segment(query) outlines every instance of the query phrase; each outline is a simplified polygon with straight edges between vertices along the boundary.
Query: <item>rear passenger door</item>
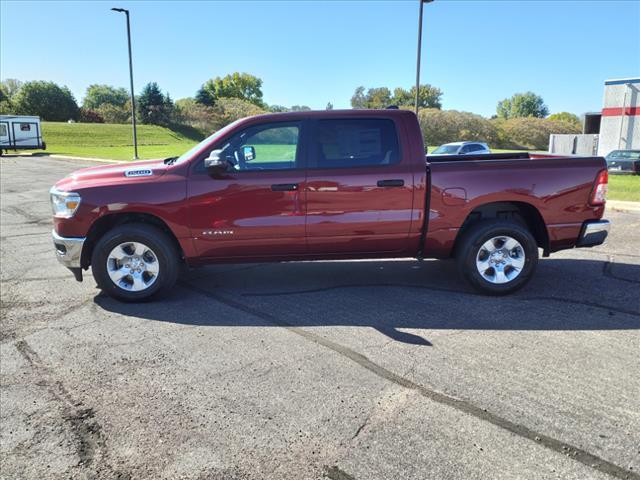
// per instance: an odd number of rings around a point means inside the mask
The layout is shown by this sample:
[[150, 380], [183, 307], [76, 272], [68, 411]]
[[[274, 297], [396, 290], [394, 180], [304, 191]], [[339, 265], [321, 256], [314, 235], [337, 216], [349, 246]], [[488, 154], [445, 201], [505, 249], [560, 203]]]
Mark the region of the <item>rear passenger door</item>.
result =
[[307, 171], [306, 193], [307, 211], [306, 236], [309, 253], [320, 254], [403, 252], [407, 249], [412, 218], [413, 176], [407, 160], [403, 156], [397, 123], [390, 118], [361, 118], [320, 119], [311, 122], [311, 133]]

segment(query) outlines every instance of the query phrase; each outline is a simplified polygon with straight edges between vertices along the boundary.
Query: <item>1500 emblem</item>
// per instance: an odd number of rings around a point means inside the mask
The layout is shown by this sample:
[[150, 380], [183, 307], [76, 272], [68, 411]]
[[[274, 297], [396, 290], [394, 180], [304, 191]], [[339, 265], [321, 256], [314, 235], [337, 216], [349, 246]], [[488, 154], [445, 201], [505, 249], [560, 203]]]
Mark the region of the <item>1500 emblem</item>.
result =
[[124, 173], [126, 177], [135, 177], [150, 176], [153, 174], [151, 169], [137, 169], [135, 170], [126, 170]]
[[218, 236], [221, 235], [233, 235], [234, 231], [232, 230], [206, 230], [201, 233], [204, 235]]

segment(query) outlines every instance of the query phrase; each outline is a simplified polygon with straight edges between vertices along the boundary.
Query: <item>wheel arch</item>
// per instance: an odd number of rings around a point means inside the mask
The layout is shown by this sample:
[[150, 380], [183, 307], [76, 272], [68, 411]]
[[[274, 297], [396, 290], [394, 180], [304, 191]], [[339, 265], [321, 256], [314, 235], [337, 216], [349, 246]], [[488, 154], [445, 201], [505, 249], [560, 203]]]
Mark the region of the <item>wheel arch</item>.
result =
[[509, 201], [500, 201], [483, 204], [476, 206], [466, 217], [456, 237], [453, 250], [454, 256], [460, 241], [464, 234], [471, 226], [480, 221], [490, 219], [495, 219], [514, 220], [526, 226], [534, 237], [539, 248], [543, 249], [543, 256], [549, 256], [549, 238], [545, 222], [538, 209], [533, 205], [527, 202]]
[[167, 234], [171, 240], [182, 261], [184, 258], [184, 252], [177, 238], [174, 233], [169, 227], [164, 220], [157, 216], [152, 214], [140, 212], [123, 212], [104, 215], [95, 220], [91, 226], [85, 240], [81, 257], [81, 267], [85, 269], [90, 266], [93, 252], [95, 246], [102, 237], [109, 231], [118, 226], [126, 224], [141, 224], [152, 225], [158, 228]]

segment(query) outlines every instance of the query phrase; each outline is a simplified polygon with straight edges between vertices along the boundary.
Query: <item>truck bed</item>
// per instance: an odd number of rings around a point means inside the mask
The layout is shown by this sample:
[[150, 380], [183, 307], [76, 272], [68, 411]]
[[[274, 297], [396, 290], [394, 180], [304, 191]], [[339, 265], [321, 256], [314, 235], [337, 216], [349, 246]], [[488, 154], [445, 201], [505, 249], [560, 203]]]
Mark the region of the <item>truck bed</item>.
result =
[[457, 235], [465, 219], [478, 207], [493, 204], [499, 212], [502, 203], [519, 204], [526, 208], [533, 207], [541, 216], [546, 227], [550, 252], [574, 247], [584, 222], [601, 218], [604, 212], [604, 206], [593, 206], [588, 203], [595, 176], [601, 171], [606, 169], [606, 161], [601, 157], [556, 157], [525, 153], [514, 154], [466, 155], [442, 157], [427, 157], [427, 171], [432, 185], [428, 208], [428, 231], [425, 243], [425, 251], [437, 257], [449, 255]]

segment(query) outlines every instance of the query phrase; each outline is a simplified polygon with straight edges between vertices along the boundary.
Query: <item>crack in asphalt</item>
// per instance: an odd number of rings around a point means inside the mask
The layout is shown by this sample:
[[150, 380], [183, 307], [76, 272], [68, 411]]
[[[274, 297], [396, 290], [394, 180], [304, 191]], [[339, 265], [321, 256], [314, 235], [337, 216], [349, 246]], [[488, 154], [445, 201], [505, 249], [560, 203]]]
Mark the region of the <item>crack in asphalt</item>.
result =
[[9, 235], [4, 235], [0, 237], [0, 240], [4, 241], [8, 239], [23, 237], [32, 236], [44, 236], [48, 234], [50, 235], [50, 231], [44, 231], [42, 232], [38, 232], [28, 233]]
[[335, 465], [330, 467], [325, 467], [325, 473], [324, 475], [328, 478], [332, 480], [355, 480], [355, 477], [347, 473]]
[[[348, 288], [363, 288], [384, 287], [411, 288], [467, 295], [481, 297], [487, 297], [481, 294], [446, 288], [421, 285], [404, 284], [394, 283], [368, 283], [366, 284], [350, 284], [338, 285], [302, 290], [295, 290], [275, 292], [242, 293], [241, 296], [246, 297], [262, 297], [296, 295], [317, 293]], [[512, 296], [516, 300], [551, 301], [570, 304], [582, 305], [640, 317], [640, 310], [636, 311], [594, 302], [583, 301], [550, 296], [536, 296], [532, 297], [520, 296]]]
[[[48, 324], [41, 328], [29, 328], [28, 326], [18, 327], [16, 329], [7, 331], [4, 330], [0, 331], [0, 346], [14, 341], [19, 337], [24, 337], [40, 331], [49, 329], [62, 331], [68, 335], [71, 329], [76, 328], [76, 326], [66, 327], [55, 327]], [[86, 299], [79, 303], [70, 305], [60, 311], [49, 314], [42, 314], [38, 323], [29, 325], [32, 327], [41, 324], [50, 318], [60, 319], [80, 309], [89, 304], [93, 305], [93, 299]], [[44, 301], [30, 302], [15, 301], [13, 302], [1, 301], [1, 307], [5, 316], [7, 311], [27, 306], [42, 306], [48, 303]]]
[[[237, 310], [286, 329], [318, 345], [329, 349], [354, 362], [379, 377], [405, 388], [416, 391], [422, 396], [432, 401], [449, 407], [489, 423], [518, 436], [531, 441], [554, 452], [562, 454], [586, 466], [619, 479], [628, 480], [640, 480], [640, 474], [633, 472], [570, 444], [528, 428], [524, 425], [513, 422], [465, 400], [459, 399], [425, 387], [399, 375], [375, 363], [363, 355], [350, 348], [299, 327], [294, 326], [268, 313], [264, 312], [222, 295], [185, 282], [180, 282], [184, 287]], [[345, 473], [335, 467], [331, 467], [327, 472], [331, 471], [334, 477], [327, 473], [330, 478], [338, 480], [354, 478], [350, 476], [339, 476]]]
[[49, 368], [44, 365], [39, 356], [25, 340], [20, 340], [13, 345], [41, 379], [37, 384], [44, 386], [63, 407], [63, 418], [69, 425], [76, 439], [77, 445], [77, 452], [79, 459], [79, 465], [90, 467], [99, 451], [104, 451], [105, 444], [100, 425], [95, 418], [95, 411], [91, 408], [83, 408], [81, 402], [76, 402], [61, 382], [53, 380]]

